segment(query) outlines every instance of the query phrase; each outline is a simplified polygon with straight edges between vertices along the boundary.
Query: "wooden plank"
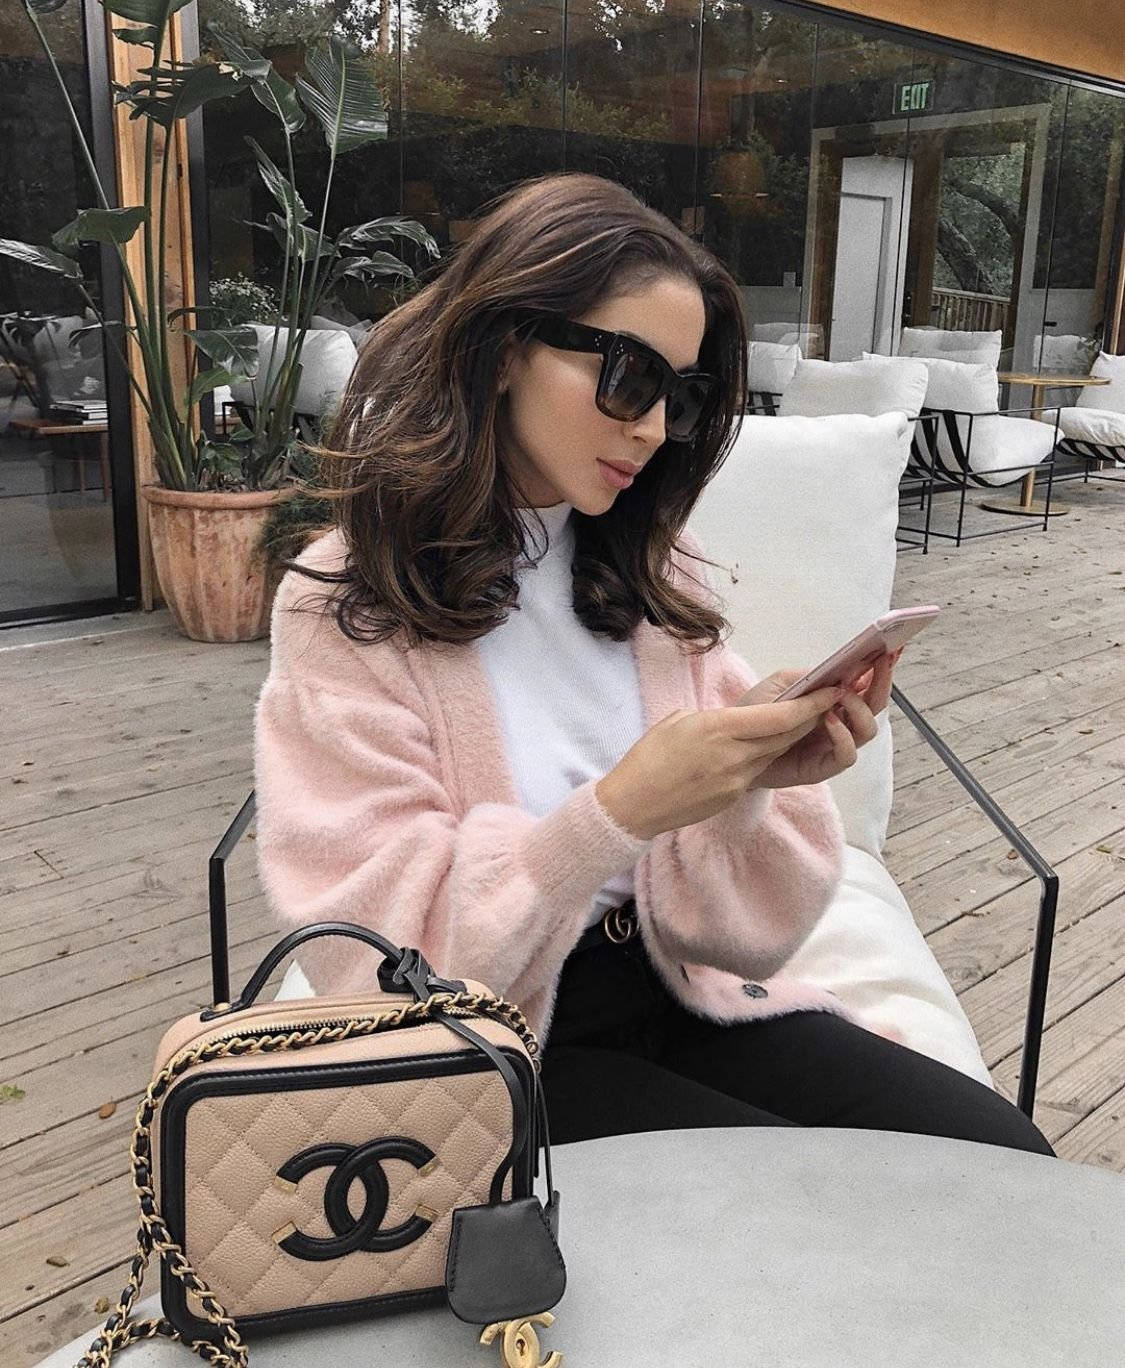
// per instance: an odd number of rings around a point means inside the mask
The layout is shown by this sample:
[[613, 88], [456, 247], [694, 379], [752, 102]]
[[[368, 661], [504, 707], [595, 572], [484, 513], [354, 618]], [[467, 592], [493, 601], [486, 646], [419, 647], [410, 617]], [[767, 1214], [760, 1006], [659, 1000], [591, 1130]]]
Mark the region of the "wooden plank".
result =
[[[161, 926], [152, 927], [120, 942], [100, 943], [56, 961], [50, 981], [50, 1000], [72, 1002], [94, 995], [115, 994], [130, 982], [138, 982], [154, 974], [190, 963], [206, 945], [207, 912], [201, 912], [178, 923], [176, 937], [169, 937]], [[20, 1024], [21, 1030], [46, 1007], [42, 966], [36, 965], [5, 976], [3, 998], [0, 1004], [0, 1024]], [[261, 925], [246, 927], [239, 920], [230, 927], [230, 944], [240, 944], [262, 933]], [[274, 927], [267, 930], [276, 936]]]
[[1106, 1100], [1096, 1111], [1085, 1118], [1062, 1138], [1058, 1146], [1060, 1156], [1074, 1162], [1094, 1164], [1118, 1172], [1125, 1172], [1125, 1087]]
[[[15, 1316], [117, 1266], [136, 1246], [137, 1215], [131, 1179], [125, 1174], [84, 1191], [66, 1203], [65, 1208], [50, 1207], [6, 1228], [0, 1268], [0, 1320]], [[46, 1262], [48, 1258], [65, 1259], [65, 1265], [59, 1268]]]
[[[3, 1057], [6, 1079], [29, 1082], [31, 1072], [64, 1058], [72, 1060], [87, 1055], [92, 1049], [196, 1010], [211, 1000], [210, 960], [201, 946], [193, 960], [125, 986], [111, 995], [95, 994], [70, 1002], [54, 1003], [28, 1022], [19, 1022], [4, 1033]], [[260, 934], [230, 948], [231, 981], [242, 984], [262, 958], [263, 946], [277, 937], [262, 900], [254, 899], [234, 910], [241, 921], [259, 928]]]
[[0, 897], [23, 891], [29, 888], [59, 881], [61, 876], [37, 851], [28, 851], [11, 855], [0, 861]]
[[[953, 987], [961, 993], [1031, 951], [1038, 914], [1038, 884], [1010, 891], [972, 914], [945, 925], [926, 938]], [[1121, 891], [1121, 883], [1112, 877], [1114, 857], [1089, 846], [1056, 866], [1064, 896], [1059, 901], [1055, 935], [1111, 902]], [[1125, 844], [1125, 830], [1117, 831], [1111, 841]]]
[[[1070, 1117], [1068, 1130], [1125, 1086], [1125, 980], [1123, 976], [1044, 1032], [1036, 1099]], [[1018, 1059], [1014, 1056], [997, 1066], [994, 1077], [999, 1086], [1014, 1087], [1018, 1075]]]
[[[159, 790], [110, 804], [99, 811], [97, 833], [90, 833], [87, 823], [76, 822], [72, 813], [49, 817], [14, 829], [0, 830], [0, 858], [36, 849], [63, 876], [95, 867], [113, 865], [177, 844], [201, 812], [212, 812], [217, 840], [253, 785], [249, 764], [246, 771], [181, 785], [173, 783]], [[219, 814], [227, 813], [225, 821]]]
[[[106, 1318], [106, 1313], [95, 1309], [102, 1297], [115, 1307], [128, 1275], [128, 1260], [123, 1260], [109, 1271], [83, 1281], [15, 1316], [0, 1321], [0, 1361], [8, 1368], [33, 1368], [53, 1351], [100, 1325]], [[159, 1279], [149, 1274], [144, 1286], [145, 1297], [158, 1289]], [[5, 1261], [0, 1255], [0, 1276], [4, 1275]], [[16, 1276], [24, 1275], [27, 1271], [15, 1269]]]
[[[1122, 711], [1120, 705], [1114, 704], [1097, 711], [1039, 732], [1011, 745], [1005, 745], [967, 763], [972, 774], [991, 794], [1035, 772], [1048, 773], [1122, 734]], [[931, 750], [928, 754], [939, 770], [906, 782], [896, 758], [895, 769], [896, 780], [890, 834], [897, 835], [954, 805], [970, 801], [958, 781]]]
[[[1125, 971], [1125, 894], [1063, 931], [1056, 937], [1045, 1021], [1054, 1022], [1115, 982]], [[1028, 992], [1030, 957], [1026, 954], [960, 995], [960, 1001], [973, 1026], [987, 1065], [991, 1068], [1020, 1046], [1023, 1013]]]
[[[985, 845], [947, 863], [925, 871], [910, 879], [904, 889], [917, 922], [925, 935], [1013, 889], [1033, 882], [1032, 874], [1020, 858], [1009, 858], [1010, 844], [999, 834]], [[1023, 834], [1050, 863], [1056, 865], [1086, 847], [1107, 842], [1120, 827], [1120, 815], [1109, 802], [1097, 807], [1082, 799], [1035, 818], [1023, 827]], [[1105, 872], [1107, 880], [1116, 880], [1118, 871], [1110, 864]], [[893, 856], [886, 860], [892, 875], [896, 875]]]
[[[1091, 805], [1103, 802], [1109, 808], [1116, 797], [1125, 800], [1125, 736], [1118, 736], [1087, 752], [1067, 756], [1059, 765], [1047, 771], [1039, 766], [1019, 780], [994, 787], [995, 777], [991, 775], [987, 790], [1015, 824], [1020, 827], [1072, 803], [1084, 801]], [[883, 854], [901, 881], [907, 881], [954, 858], [960, 858], [997, 837], [996, 828], [962, 789], [960, 797], [951, 791], [946, 800], [945, 810], [889, 838]]]

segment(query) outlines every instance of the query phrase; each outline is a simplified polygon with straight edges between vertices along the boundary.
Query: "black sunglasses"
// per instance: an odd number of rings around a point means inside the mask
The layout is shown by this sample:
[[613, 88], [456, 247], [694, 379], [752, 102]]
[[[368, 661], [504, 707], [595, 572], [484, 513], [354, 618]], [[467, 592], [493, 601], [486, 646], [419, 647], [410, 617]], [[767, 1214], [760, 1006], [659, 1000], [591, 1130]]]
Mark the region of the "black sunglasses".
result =
[[556, 314], [525, 311], [523, 317], [533, 325], [526, 334], [559, 349], [600, 354], [602, 361], [595, 399], [598, 410], [619, 421], [635, 421], [667, 395], [665, 422], [667, 440], [685, 442], [696, 436], [709, 418], [717, 401], [719, 381], [715, 376], [699, 371], [676, 372], [661, 354], [636, 338], [587, 326]]

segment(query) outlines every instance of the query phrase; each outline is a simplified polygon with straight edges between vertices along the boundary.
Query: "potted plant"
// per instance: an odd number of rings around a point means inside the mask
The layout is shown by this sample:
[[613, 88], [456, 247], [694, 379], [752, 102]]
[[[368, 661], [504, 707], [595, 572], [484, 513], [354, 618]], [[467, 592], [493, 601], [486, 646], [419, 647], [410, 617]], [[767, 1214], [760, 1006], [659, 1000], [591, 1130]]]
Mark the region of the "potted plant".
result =
[[[140, 364], [124, 367], [145, 414], [153, 446], [157, 483], [144, 486], [158, 578], [174, 618], [183, 633], [200, 640], [249, 640], [266, 634], [272, 585], [257, 544], [270, 507], [293, 491], [303, 351], [318, 307], [342, 279], [410, 281], [415, 275], [408, 263], [377, 245], [405, 237], [435, 259], [439, 248], [423, 225], [399, 216], [378, 218], [329, 235], [326, 224], [337, 157], [388, 134], [384, 104], [370, 70], [355, 48], [332, 36], [305, 53], [305, 68], [290, 85], [260, 53], [212, 27], [221, 59], [186, 63], [167, 56], [169, 24], [185, 0], [99, 0], [106, 12], [134, 22], [114, 30], [119, 39], [150, 49], [152, 63], [114, 94], [146, 122], [142, 204], [112, 206], [37, 15], [54, 7], [57, 0], [23, 0], [58, 87], [99, 202], [52, 235], [52, 248], [0, 239], [0, 253], [64, 277], [92, 308], [109, 346], [122, 351], [121, 329], [132, 338]], [[285, 171], [249, 138], [263, 183], [279, 206], [260, 227], [275, 237], [284, 251], [278, 313], [267, 325], [231, 324], [221, 308], [170, 309], [162, 269], [168, 235], [171, 158], [158, 155], [177, 122], [211, 101], [247, 91], [277, 117], [284, 135]], [[120, 260], [128, 307], [124, 324], [103, 318], [74, 258], [79, 242], [110, 244]], [[311, 115], [323, 130], [329, 161], [325, 188], [315, 214], [306, 206], [295, 183], [292, 137]], [[216, 389], [249, 384], [251, 400], [240, 407], [241, 420], [228, 432], [202, 422], [200, 403]], [[135, 271], [125, 247], [140, 233], [142, 266]], [[176, 347], [187, 347], [187, 382], [177, 381]]]

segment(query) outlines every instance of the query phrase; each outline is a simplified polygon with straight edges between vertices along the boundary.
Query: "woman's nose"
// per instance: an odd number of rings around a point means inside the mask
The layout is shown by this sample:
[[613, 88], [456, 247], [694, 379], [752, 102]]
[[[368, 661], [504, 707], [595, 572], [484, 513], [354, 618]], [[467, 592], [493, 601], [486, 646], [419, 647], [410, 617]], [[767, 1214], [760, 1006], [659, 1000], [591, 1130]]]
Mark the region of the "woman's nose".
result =
[[649, 409], [637, 419], [629, 425], [636, 436], [644, 438], [655, 446], [661, 445], [666, 439], [666, 396], [660, 399]]

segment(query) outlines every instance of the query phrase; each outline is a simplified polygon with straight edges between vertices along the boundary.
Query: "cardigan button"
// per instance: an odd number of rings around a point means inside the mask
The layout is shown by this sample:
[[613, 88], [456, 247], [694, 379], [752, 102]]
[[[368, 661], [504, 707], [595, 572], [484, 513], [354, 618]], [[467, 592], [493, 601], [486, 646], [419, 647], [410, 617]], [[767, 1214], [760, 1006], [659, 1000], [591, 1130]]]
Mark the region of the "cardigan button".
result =
[[751, 982], [744, 982], [742, 985], [742, 991], [749, 997], [756, 999], [762, 999], [768, 997], [768, 991], [762, 984]]

